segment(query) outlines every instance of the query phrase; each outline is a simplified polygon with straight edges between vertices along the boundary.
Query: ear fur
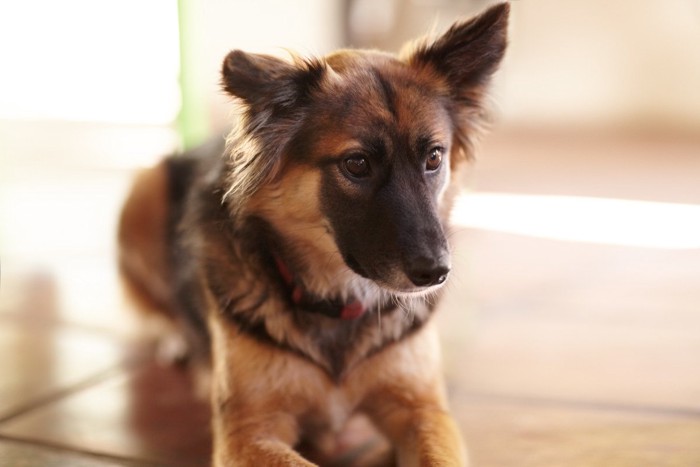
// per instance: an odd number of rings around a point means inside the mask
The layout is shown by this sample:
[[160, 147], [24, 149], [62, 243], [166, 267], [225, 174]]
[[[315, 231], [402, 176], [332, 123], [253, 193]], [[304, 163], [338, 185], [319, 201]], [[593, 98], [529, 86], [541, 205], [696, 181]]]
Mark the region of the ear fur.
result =
[[293, 73], [293, 66], [283, 60], [267, 55], [251, 54], [238, 50], [233, 50], [225, 57], [222, 68], [222, 85], [225, 91], [234, 96], [250, 102], [258, 102], [264, 95], [269, 95], [269, 91], [275, 87], [275, 81], [282, 80]]
[[281, 59], [268, 55], [248, 53], [238, 50], [234, 50], [227, 55], [222, 65], [222, 87], [229, 94], [242, 100], [251, 107], [291, 106], [307, 95], [309, 90], [319, 81], [325, 70], [325, 66], [320, 62], [293, 57], [294, 63], [290, 63]]
[[230, 175], [225, 197], [235, 199], [237, 205], [231, 208], [237, 209], [244, 205], [247, 198], [253, 195], [260, 185], [274, 179], [282, 166], [284, 152], [295, 133], [306, 112], [306, 104], [315, 87], [321, 82], [327, 67], [323, 61], [301, 59], [294, 55], [291, 63], [269, 55], [255, 54], [234, 50], [225, 57], [222, 69], [222, 87], [227, 93], [239, 99], [242, 106], [241, 120], [226, 140]]
[[454, 105], [451, 108], [456, 130], [455, 137], [455, 156], [450, 160], [454, 170], [462, 160], [473, 157], [475, 143], [479, 136], [485, 119], [484, 104], [487, 85], [503, 58], [507, 44], [507, 30], [510, 7], [509, 3], [501, 3], [490, 8], [483, 13], [467, 21], [455, 24], [445, 33], [432, 42], [425, 41], [401, 54], [406, 63], [422, 72], [427, 72], [445, 85], [448, 96]]
[[504, 55], [507, 44], [507, 30], [510, 7], [509, 3], [501, 3], [490, 8], [483, 13], [465, 22], [457, 23], [435, 41], [429, 44], [425, 43], [418, 45], [410, 54], [406, 62], [415, 67], [432, 69], [444, 78], [455, 93], [459, 95], [466, 88], [484, 84], [496, 70]]

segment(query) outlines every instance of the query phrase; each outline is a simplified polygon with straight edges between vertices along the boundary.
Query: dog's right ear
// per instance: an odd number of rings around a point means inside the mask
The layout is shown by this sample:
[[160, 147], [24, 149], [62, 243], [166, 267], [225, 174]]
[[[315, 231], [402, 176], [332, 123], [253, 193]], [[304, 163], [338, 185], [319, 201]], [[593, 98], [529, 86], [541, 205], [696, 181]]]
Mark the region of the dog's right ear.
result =
[[268, 55], [248, 53], [238, 50], [234, 50], [227, 55], [223, 63], [222, 72], [222, 85], [225, 91], [233, 96], [241, 99], [252, 108], [269, 105], [288, 107], [297, 103], [321, 77], [324, 67], [321, 63], [297, 59], [295, 64], [289, 63], [281, 59]]

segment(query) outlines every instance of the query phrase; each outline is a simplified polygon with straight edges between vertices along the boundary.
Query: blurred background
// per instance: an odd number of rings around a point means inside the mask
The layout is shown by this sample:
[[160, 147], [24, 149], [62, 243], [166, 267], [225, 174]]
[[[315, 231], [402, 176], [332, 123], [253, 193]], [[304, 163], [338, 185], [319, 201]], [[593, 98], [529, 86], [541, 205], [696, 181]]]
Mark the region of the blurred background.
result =
[[[492, 131], [485, 137], [454, 215], [455, 272], [440, 314], [451, 399], [477, 466], [700, 465], [700, 0], [523, 0], [511, 2], [510, 48], [492, 87]], [[221, 59], [233, 48], [285, 56], [287, 48], [305, 55], [321, 55], [340, 47], [378, 48], [397, 52], [403, 43], [431, 31], [437, 33], [494, 3], [486, 0], [151, 0], [91, 1], [5, 0], [0, 7], [0, 459], [24, 459], [31, 465], [116, 465], [158, 462], [168, 465], [206, 465], [209, 438], [206, 407], [193, 401], [186, 378], [132, 351], [135, 323], [120, 293], [114, 265], [114, 240], [118, 211], [134, 173], [165, 155], [221, 134], [231, 124], [232, 104], [218, 87]]]

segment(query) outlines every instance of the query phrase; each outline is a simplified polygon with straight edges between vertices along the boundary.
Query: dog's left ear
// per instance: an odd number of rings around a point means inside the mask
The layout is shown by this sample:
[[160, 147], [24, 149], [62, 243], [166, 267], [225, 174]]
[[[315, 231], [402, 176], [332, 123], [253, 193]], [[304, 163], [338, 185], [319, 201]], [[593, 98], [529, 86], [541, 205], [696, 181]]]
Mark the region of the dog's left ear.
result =
[[420, 45], [407, 55], [406, 61], [412, 66], [422, 68], [426, 67], [437, 73], [446, 80], [453, 93], [459, 96], [469, 89], [485, 83], [497, 69], [504, 55], [507, 44], [507, 30], [510, 7], [509, 3], [502, 3], [492, 7], [480, 15], [468, 21], [456, 24], [434, 42]]
[[239, 207], [264, 183], [275, 178], [282, 168], [284, 153], [294, 134], [294, 128], [304, 113], [314, 90], [322, 80], [327, 68], [323, 61], [293, 57], [291, 62], [271, 56], [234, 50], [227, 55], [222, 66], [222, 87], [229, 94], [244, 104], [240, 123], [228, 138], [227, 146], [230, 168], [229, 187], [225, 196], [235, 198]]

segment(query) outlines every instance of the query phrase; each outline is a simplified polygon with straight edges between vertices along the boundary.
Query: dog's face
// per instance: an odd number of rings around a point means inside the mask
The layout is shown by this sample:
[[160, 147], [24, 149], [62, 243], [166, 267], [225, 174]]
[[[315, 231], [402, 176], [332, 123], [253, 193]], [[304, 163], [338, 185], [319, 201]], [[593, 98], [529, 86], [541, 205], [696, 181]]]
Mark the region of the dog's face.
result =
[[417, 292], [444, 282], [450, 269], [449, 253], [443, 226], [438, 215], [450, 177], [450, 159], [454, 135], [447, 102], [433, 83], [402, 62], [384, 55], [340, 53], [326, 59], [335, 73], [319, 93], [319, 101], [326, 103], [316, 109], [302, 131], [303, 144], [300, 148], [321, 171], [320, 188], [321, 209], [327, 218], [340, 253], [347, 265], [357, 273], [392, 291], [401, 292]]
[[[468, 157], [486, 83], [502, 58], [505, 48], [507, 5], [498, 5], [470, 22], [457, 24], [435, 42], [414, 47], [400, 57], [365, 51], [342, 51], [316, 61], [298, 61], [294, 65], [275, 58], [234, 51], [224, 61], [224, 89], [243, 100], [247, 109], [244, 127], [232, 146], [232, 191], [244, 200], [265, 185], [276, 187], [276, 207], [268, 209], [281, 221], [292, 222], [306, 211], [305, 227], [325, 254], [335, 256], [357, 274], [394, 293], [421, 293], [444, 282], [451, 268], [445, 230], [449, 187], [455, 167]], [[303, 228], [289, 224], [287, 231]]]

